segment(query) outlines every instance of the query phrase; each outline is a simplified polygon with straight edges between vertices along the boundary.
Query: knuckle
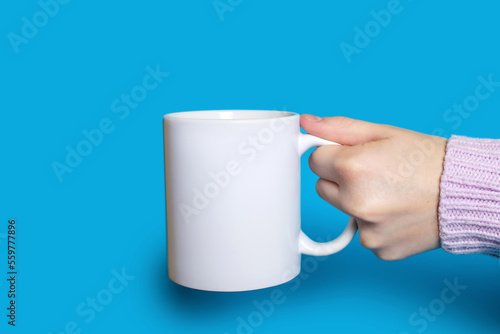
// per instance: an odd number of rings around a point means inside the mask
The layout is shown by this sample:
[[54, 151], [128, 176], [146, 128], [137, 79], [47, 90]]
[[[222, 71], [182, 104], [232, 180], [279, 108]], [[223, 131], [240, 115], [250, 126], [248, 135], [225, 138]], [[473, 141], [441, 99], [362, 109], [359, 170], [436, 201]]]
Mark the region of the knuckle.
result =
[[366, 221], [376, 222], [381, 220], [381, 206], [376, 199], [373, 199], [363, 195], [356, 194], [356, 196], [350, 196], [346, 204], [347, 209], [351, 215]]
[[318, 194], [322, 199], [326, 199], [326, 189], [325, 191], [326, 186], [326, 182], [325, 180], [320, 178], [316, 183], [316, 191]]
[[368, 249], [373, 250], [377, 249], [381, 247], [382, 243], [380, 239], [371, 229], [361, 228], [359, 230], [359, 239], [360, 243], [363, 247]]
[[406, 258], [406, 256], [405, 256], [396, 250], [392, 249], [388, 248], [390, 249], [380, 249], [376, 251], [374, 251], [374, 254], [380, 259], [384, 261], [397, 261]]
[[336, 164], [336, 168], [338, 172], [343, 178], [348, 180], [353, 179], [357, 179], [365, 170], [365, 166], [362, 161], [362, 157], [357, 154], [351, 154], [349, 155], [342, 158], [344, 159], [339, 159]]

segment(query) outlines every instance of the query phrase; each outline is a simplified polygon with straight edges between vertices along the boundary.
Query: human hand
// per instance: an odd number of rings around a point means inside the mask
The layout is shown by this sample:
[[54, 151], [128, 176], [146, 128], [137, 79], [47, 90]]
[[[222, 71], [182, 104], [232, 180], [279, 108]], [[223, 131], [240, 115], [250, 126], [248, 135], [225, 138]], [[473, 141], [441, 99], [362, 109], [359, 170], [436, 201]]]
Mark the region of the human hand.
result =
[[318, 147], [310, 156], [309, 163], [313, 172], [320, 177], [316, 186], [319, 195], [333, 206], [356, 219], [358, 225], [360, 244], [373, 251], [375, 255], [384, 260], [398, 260], [439, 247], [438, 209], [440, 178], [442, 174], [446, 143], [446, 139], [391, 126], [371, 123], [343, 117], [327, 117], [321, 119], [311, 115], [301, 115], [301, 125], [304, 130], [313, 135], [342, 144]]

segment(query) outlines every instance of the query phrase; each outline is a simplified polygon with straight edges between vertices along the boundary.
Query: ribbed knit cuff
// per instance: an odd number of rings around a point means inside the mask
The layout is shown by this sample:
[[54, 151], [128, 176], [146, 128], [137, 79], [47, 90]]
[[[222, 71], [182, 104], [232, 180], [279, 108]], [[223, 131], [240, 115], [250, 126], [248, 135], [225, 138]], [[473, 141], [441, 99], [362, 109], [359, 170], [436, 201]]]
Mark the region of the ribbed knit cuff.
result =
[[456, 254], [463, 254], [480, 253], [500, 257], [500, 140], [470, 138], [459, 136], [452, 136], [448, 141], [444, 163], [444, 169], [441, 178], [439, 212], [439, 222], [441, 245], [444, 250]]

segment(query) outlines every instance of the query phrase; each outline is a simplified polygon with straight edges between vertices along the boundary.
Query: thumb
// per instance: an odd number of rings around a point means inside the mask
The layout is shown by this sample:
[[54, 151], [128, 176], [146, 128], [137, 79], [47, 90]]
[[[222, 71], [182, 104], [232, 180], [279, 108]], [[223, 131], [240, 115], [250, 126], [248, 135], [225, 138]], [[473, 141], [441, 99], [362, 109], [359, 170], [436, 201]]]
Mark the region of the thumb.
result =
[[389, 138], [396, 128], [388, 125], [377, 124], [349, 118], [345, 117], [329, 117], [321, 118], [311, 115], [303, 114], [300, 118], [300, 124], [302, 128], [310, 134], [325, 139], [339, 143], [339, 144], [352, 146], [372, 141]]

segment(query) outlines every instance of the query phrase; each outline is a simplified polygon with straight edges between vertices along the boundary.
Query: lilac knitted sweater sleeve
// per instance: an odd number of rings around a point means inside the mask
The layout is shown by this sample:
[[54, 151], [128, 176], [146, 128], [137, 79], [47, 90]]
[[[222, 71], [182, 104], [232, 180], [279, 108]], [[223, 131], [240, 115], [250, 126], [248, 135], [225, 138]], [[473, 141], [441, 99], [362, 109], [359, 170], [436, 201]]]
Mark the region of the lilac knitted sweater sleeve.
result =
[[440, 180], [439, 225], [442, 249], [455, 254], [461, 254], [480, 253], [500, 257], [500, 140], [470, 138], [459, 136], [452, 136], [449, 140], [447, 145], [444, 163], [444, 169]]

